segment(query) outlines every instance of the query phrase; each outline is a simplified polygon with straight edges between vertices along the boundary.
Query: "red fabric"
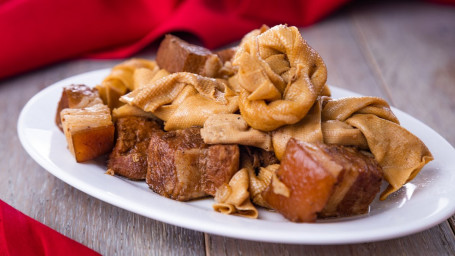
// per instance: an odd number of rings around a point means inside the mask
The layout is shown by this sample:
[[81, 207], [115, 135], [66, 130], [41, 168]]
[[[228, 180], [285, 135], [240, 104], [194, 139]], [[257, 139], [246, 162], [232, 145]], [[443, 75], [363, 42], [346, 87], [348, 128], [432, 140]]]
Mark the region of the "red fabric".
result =
[[430, 2], [441, 4], [451, 5], [455, 5], [455, 0], [427, 0]]
[[265, 24], [272, 26], [281, 23], [298, 26], [307, 26], [319, 20], [349, 0], [290, 0], [286, 1], [266, 0], [173, 0], [169, 1], [133, 0], [63, 0], [0, 0], [0, 79], [12, 75], [58, 61], [83, 56], [102, 58], [121, 58], [128, 57], [137, 52], [166, 33], [180, 31], [190, 32], [200, 38], [207, 47], [214, 48], [239, 39], [246, 33]]
[[21, 255], [63, 255], [67, 256], [76, 255], [82, 255], [86, 256], [95, 255], [101, 255], [96, 252], [75, 241], [68, 238], [46, 226], [36, 221], [16, 210], [4, 202], [0, 200], [0, 255], [10, 256]]

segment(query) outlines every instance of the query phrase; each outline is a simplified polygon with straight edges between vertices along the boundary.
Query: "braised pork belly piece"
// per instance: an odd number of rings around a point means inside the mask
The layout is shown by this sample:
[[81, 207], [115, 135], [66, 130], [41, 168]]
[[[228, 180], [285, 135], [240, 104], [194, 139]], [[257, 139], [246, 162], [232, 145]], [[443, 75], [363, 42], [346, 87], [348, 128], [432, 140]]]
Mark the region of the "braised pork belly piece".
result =
[[223, 184], [228, 183], [231, 178], [239, 168], [239, 149], [237, 145], [209, 145], [204, 143], [200, 135], [200, 128], [190, 128], [186, 129], [167, 132], [153, 133], [151, 137], [147, 153], [148, 168], [147, 169], [146, 182], [152, 190], [161, 195], [169, 198], [181, 201], [185, 201], [210, 195], [214, 196], [217, 188]]
[[63, 88], [61, 97], [58, 104], [56, 114], [55, 121], [59, 129], [63, 132], [63, 127], [60, 114], [63, 109], [70, 108], [76, 108], [78, 109], [92, 106], [96, 104], [101, 104], [103, 103], [97, 91], [85, 85], [81, 84], [73, 84]]
[[241, 145], [240, 148], [240, 153], [241, 167], [245, 167], [250, 168], [254, 170], [258, 170], [258, 168], [281, 163], [276, 157], [274, 151], [267, 151], [263, 149], [255, 147], [249, 146], [245, 146]]
[[108, 164], [108, 169], [112, 171], [115, 174], [134, 180], [144, 180], [147, 172], [147, 151], [152, 133], [161, 132], [162, 130], [161, 125], [149, 118], [137, 116], [120, 117], [116, 122], [116, 127], [117, 139], [114, 148], [109, 157]]
[[331, 145], [307, 143], [292, 139], [288, 143], [280, 167], [267, 188], [262, 194], [266, 202], [274, 209], [281, 213], [288, 219], [295, 222], [314, 222], [318, 215], [323, 217], [334, 216], [347, 216], [366, 213], [371, 203], [380, 189], [382, 178], [382, 169], [372, 157], [353, 148]]
[[222, 68], [223, 64], [219, 56], [213, 53], [209, 50], [203, 47], [191, 44], [175, 36], [168, 34], [161, 43], [157, 51], [156, 62], [158, 63], [159, 67], [164, 69], [171, 73], [178, 72], [189, 72], [209, 77], [216, 77], [219, 70]]
[[340, 176], [332, 194], [323, 210], [318, 215], [322, 217], [337, 217], [348, 216], [367, 213], [371, 203], [380, 189], [383, 176], [383, 170], [371, 154], [356, 149], [352, 147], [336, 146], [324, 145], [319, 147], [338, 164], [342, 166], [343, 170]]
[[94, 159], [105, 154], [109, 153], [112, 149], [114, 142], [114, 125], [112, 122], [109, 108], [105, 105], [101, 104], [97, 104], [90, 107], [78, 109], [66, 108], [61, 111], [61, 117], [63, 129], [68, 145], [69, 150], [74, 156], [77, 162], [82, 162]]
[[64, 132], [68, 145], [69, 150], [75, 158], [77, 162], [82, 162], [94, 159], [111, 151], [114, 143], [114, 126], [109, 108], [103, 104], [101, 99], [97, 91], [92, 89], [85, 85], [74, 85], [74, 84], [64, 88], [57, 108], [56, 119], [57, 126]]

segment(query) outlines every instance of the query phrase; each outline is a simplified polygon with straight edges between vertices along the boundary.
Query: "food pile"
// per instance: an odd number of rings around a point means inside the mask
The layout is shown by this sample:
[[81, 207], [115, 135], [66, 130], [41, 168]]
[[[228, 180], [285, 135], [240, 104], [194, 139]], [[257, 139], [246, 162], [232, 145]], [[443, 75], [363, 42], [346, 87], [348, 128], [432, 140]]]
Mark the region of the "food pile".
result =
[[107, 173], [135, 180], [144, 180], [153, 191], [168, 198], [183, 201], [210, 196], [215, 198], [214, 210], [219, 212], [258, 218], [257, 206], [277, 211], [293, 222], [314, 222], [317, 218], [347, 216], [366, 213], [380, 189], [383, 178], [390, 185], [379, 196], [382, 201], [416, 176], [423, 166], [434, 158], [422, 141], [401, 126], [386, 101], [376, 97], [356, 97], [332, 99], [327, 83], [327, 70], [321, 57], [304, 41], [296, 27], [279, 25], [271, 28], [264, 26], [247, 34], [238, 46], [215, 52], [186, 42], [172, 35], [166, 35], [158, 50], [156, 60], [132, 59], [115, 66], [101, 84], [92, 89], [84, 85], [72, 85], [64, 88], [57, 111], [56, 122], [67, 138], [69, 149], [79, 163], [108, 153]]

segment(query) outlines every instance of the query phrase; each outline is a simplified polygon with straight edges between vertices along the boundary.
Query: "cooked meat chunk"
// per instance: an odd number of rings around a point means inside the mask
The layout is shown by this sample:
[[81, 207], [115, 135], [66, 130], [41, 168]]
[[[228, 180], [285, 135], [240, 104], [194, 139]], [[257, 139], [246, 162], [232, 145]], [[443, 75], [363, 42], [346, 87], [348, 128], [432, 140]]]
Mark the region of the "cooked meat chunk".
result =
[[188, 129], [152, 134], [147, 154], [148, 164], [146, 182], [152, 190], [159, 194], [176, 200], [185, 201], [210, 195], [214, 195], [218, 187], [224, 183], [228, 183], [230, 179], [238, 169], [239, 165], [239, 150], [237, 145], [209, 145], [204, 143], [201, 137], [199, 128], [188, 128]]
[[145, 180], [147, 169], [147, 153], [146, 153], [152, 134], [162, 132], [160, 125], [155, 121], [146, 117], [132, 116], [118, 118], [116, 125], [117, 140], [114, 148], [109, 157], [108, 164], [108, 169], [112, 170], [115, 174], [120, 175], [133, 180]]
[[318, 215], [322, 217], [348, 216], [362, 214], [368, 212], [369, 206], [374, 199], [377, 193], [379, 192], [383, 177], [381, 168], [372, 155], [359, 151], [352, 147], [334, 146], [323, 146], [322, 148], [325, 153], [331, 156], [334, 161], [343, 166], [343, 170], [335, 187], [332, 195], [329, 199], [326, 206]]
[[280, 162], [276, 157], [274, 152], [272, 151], [267, 151], [263, 149], [255, 147], [249, 146], [241, 146], [240, 149], [242, 167], [252, 167], [253, 169], [257, 169], [260, 167], [266, 167], [273, 164], [279, 164]]
[[215, 196], [216, 190], [223, 184], [229, 182], [230, 178], [239, 170], [239, 149], [237, 145], [211, 145], [207, 147], [209, 148], [203, 150], [203, 154], [200, 156], [199, 165], [201, 169], [202, 175], [203, 188], [206, 193], [210, 195]]
[[209, 50], [203, 47], [191, 44], [175, 36], [167, 34], [161, 43], [157, 52], [156, 61], [160, 68], [163, 68], [171, 73], [178, 72], [189, 72], [199, 74], [204, 76], [213, 77], [217, 75], [218, 70], [222, 67], [222, 63], [218, 55], [214, 54]]
[[277, 164], [281, 163], [280, 162], [276, 157], [274, 152], [272, 151], [268, 151], [258, 148], [254, 148], [255, 155], [258, 157], [259, 164], [260, 163], [258, 167], [266, 167], [270, 165]]
[[62, 127], [68, 144], [68, 148], [75, 158], [76, 162], [83, 162], [94, 159], [108, 153], [112, 150], [114, 143], [114, 126], [109, 108], [105, 105], [101, 104], [97, 104], [89, 107], [79, 108], [66, 108], [62, 110], [60, 114]]
[[63, 128], [61, 120], [61, 111], [66, 108], [76, 108], [78, 109], [93, 106], [97, 104], [102, 104], [102, 101], [98, 94], [97, 90], [91, 88], [85, 85], [81, 84], [73, 84], [63, 88], [61, 97], [58, 104], [56, 114], [55, 121], [59, 129], [63, 132]]
[[96, 90], [82, 84], [73, 84], [64, 88], [59, 102], [57, 108], [56, 118], [55, 121], [59, 129], [64, 132], [68, 145], [68, 149], [74, 155], [76, 162], [84, 162], [98, 157], [111, 151], [114, 143], [114, 126], [109, 108], [103, 103]]
[[314, 222], [319, 214], [323, 216], [348, 216], [367, 212], [369, 205], [379, 191], [382, 178], [382, 171], [380, 167], [372, 157], [352, 148], [331, 145], [307, 143], [291, 139], [288, 143], [279, 169], [269, 186], [262, 194], [267, 203], [291, 221], [300, 222]]

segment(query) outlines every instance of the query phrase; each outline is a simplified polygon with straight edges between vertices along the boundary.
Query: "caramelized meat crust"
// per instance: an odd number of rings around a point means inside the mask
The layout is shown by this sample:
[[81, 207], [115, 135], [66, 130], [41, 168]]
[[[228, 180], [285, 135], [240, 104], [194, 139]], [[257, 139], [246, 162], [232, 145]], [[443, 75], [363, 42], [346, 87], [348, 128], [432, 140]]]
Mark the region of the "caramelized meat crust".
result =
[[[306, 143], [292, 139], [287, 144], [286, 151], [275, 177], [278, 181], [272, 181], [269, 186], [262, 194], [267, 203], [291, 221], [300, 222], [314, 222], [318, 216], [348, 216], [367, 212], [369, 205], [379, 191], [382, 178], [382, 170], [372, 157], [352, 148], [348, 148], [341, 146]], [[284, 184], [290, 194], [282, 193], [276, 184]]]
[[266, 167], [270, 165], [277, 164], [281, 163], [280, 162], [276, 157], [274, 152], [272, 151], [267, 151], [263, 149], [255, 147], [249, 146], [240, 146], [240, 151], [242, 167], [250, 167], [256, 170], [261, 167]]
[[99, 97], [97, 90], [91, 88], [83, 84], [73, 84], [63, 88], [61, 97], [58, 104], [56, 114], [55, 121], [59, 129], [63, 132], [63, 128], [60, 114], [63, 109], [70, 108], [81, 108], [91, 106], [98, 103], [103, 103]]
[[161, 43], [157, 51], [156, 62], [158, 63], [159, 67], [164, 69], [171, 73], [180, 72], [189, 72], [210, 77], [214, 77], [222, 66], [222, 63], [219, 56], [213, 53], [209, 50], [203, 47], [191, 44], [175, 36], [168, 34]]
[[200, 156], [199, 165], [202, 169], [201, 168], [202, 176], [203, 188], [206, 193], [210, 195], [215, 196], [217, 189], [222, 185], [229, 181], [232, 176], [239, 170], [239, 149], [237, 145], [210, 145], [207, 149], [203, 151], [203, 155]]
[[201, 137], [199, 128], [189, 128], [187, 129], [152, 134], [147, 153], [148, 166], [146, 178], [146, 182], [152, 190], [161, 195], [170, 198], [181, 201], [185, 201], [210, 195], [215, 195], [216, 190], [222, 183], [228, 183], [230, 179], [238, 169], [239, 165], [239, 150], [237, 145], [209, 145], [204, 143]]
[[337, 184], [334, 189], [333, 193], [324, 209], [318, 215], [322, 217], [339, 217], [368, 213], [369, 206], [374, 199], [377, 193], [379, 192], [383, 177], [381, 168], [372, 155], [363, 152], [351, 147], [335, 146], [329, 146], [325, 145], [320, 147], [325, 153], [331, 156], [334, 161], [343, 166], [343, 171], [340, 176]]
[[75, 158], [76, 162], [83, 162], [94, 159], [111, 151], [114, 144], [114, 136], [115, 130], [110, 111], [108, 107], [104, 105], [97, 91], [83, 84], [73, 84], [63, 88], [61, 97], [57, 107], [56, 120], [57, 127], [65, 134], [69, 150]]
[[117, 140], [114, 148], [109, 157], [108, 164], [108, 169], [112, 170], [115, 174], [120, 175], [133, 180], [145, 180], [147, 169], [147, 153], [146, 153], [151, 137], [153, 133], [158, 133], [162, 131], [161, 126], [155, 121], [144, 117], [132, 116], [118, 118], [116, 125]]

